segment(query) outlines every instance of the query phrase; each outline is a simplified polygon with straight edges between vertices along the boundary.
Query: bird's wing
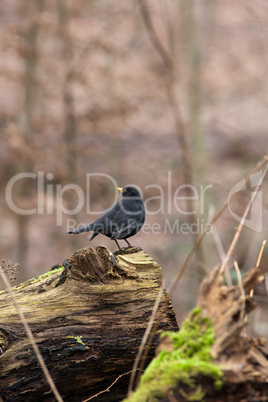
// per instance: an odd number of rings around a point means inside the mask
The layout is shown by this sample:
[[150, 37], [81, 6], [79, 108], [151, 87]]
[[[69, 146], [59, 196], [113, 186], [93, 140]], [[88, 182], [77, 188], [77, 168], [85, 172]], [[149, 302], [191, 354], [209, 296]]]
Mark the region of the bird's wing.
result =
[[110, 236], [113, 230], [113, 221], [116, 215], [120, 209], [119, 203], [116, 203], [109, 208], [104, 215], [99, 218], [94, 222], [87, 225], [85, 225], [79, 228], [68, 232], [74, 234], [86, 232], [90, 231], [94, 231], [95, 233], [91, 239], [97, 235], [97, 234], [101, 233], [105, 235]]
[[144, 222], [145, 216], [144, 209], [143, 205], [137, 204], [136, 205], [132, 204], [130, 209], [124, 208], [120, 208], [114, 218], [113, 223], [113, 231], [111, 237], [112, 240], [117, 239], [122, 239], [126, 237], [130, 237], [133, 234], [138, 232], [141, 228]]
[[116, 204], [115, 204], [107, 210], [105, 214], [99, 218], [94, 222], [90, 224], [90, 230], [110, 236], [109, 235], [112, 233], [113, 229], [113, 222], [116, 216], [120, 209], [120, 207], [117, 202]]

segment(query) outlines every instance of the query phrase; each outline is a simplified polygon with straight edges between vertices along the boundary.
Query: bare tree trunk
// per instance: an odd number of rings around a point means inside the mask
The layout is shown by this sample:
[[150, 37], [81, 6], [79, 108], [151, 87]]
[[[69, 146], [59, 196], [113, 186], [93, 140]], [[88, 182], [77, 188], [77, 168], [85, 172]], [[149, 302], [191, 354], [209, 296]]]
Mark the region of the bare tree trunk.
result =
[[[194, 178], [193, 153], [189, 144], [189, 134], [192, 134], [186, 127], [181, 111], [180, 103], [177, 94], [178, 78], [177, 74], [178, 64], [175, 52], [175, 45], [176, 39], [172, 20], [168, 18], [167, 27], [170, 48], [166, 49], [159, 37], [155, 27], [153, 23], [151, 14], [146, 0], [139, 0], [140, 7], [145, 26], [152, 43], [162, 60], [165, 69], [166, 87], [167, 94], [174, 118], [178, 141], [181, 148], [183, 163], [182, 173], [185, 186], [184, 190], [186, 195], [187, 209], [190, 213], [187, 217], [191, 225], [197, 222], [199, 215], [199, 209], [192, 196], [193, 188], [195, 184]], [[199, 98], [198, 77], [193, 81], [193, 74], [199, 71], [199, 66], [193, 58], [197, 58], [198, 55], [194, 37], [191, 44], [191, 59], [192, 81], [191, 112], [194, 112], [193, 108], [199, 112]], [[199, 261], [204, 263], [205, 259], [202, 244], [197, 248], [197, 257]], [[195, 125], [200, 120], [196, 120]], [[194, 235], [195, 239], [198, 236]]]
[[[34, 119], [36, 102], [35, 95], [36, 87], [35, 76], [38, 59], [38, 43], [39, 25], [38, 16], [43, 10], [44, 4], [42, 0], [28, 2], [23, 11], [22, 16], [27, 21], [29, 18], [27, 13], [32, 13], [33, 18], [30, 18], [30, 24], [24, 36], [26, 53], [25, 62], [24, 66], [25, 70], [24, 103], [22, 112], [18, 123], [23, 134], [25, 142], [31, 151], [31, 156], [34, 152], [33, 145], [33, 140], [35, 135], [34, 130]], [[17, 217], [18, 237], [17, 260], [20, 261], [21, 266], [25, 267], [27, 263], [28, 235], [28, 230], [29, 216], [25, 215], [18, 215]], [[33, 171], [33, 163], [29, 155], [26, 155], [22, 163], [17, 166], [18, 173]], [[24, 199], [29, 196], [29, 188], [23, 183], [18, 186], [18, 193], [16, 197]]]
[[195, 168], [200, 179], [204, 176], [205, 167], [208, 159], [205, 157], [203, 132], [201, 120], [201, 114], [202, 100], [200, 83], [201, 79], [202, 47], [201, 48], [202, 33], [199, 26], [197, 15], [197, 13], [202, 6], [198, 5], [192, 0], [188, 0], [186, 1], [182, 1], [181, 5], [184, 18], [182, 26], [182, 32], [183, 40], [186, 45], [187, 70], [189, 75], [188, 89], [189, 97], [188, 105], [189, 115], [189, 125], [194, 141], [193, 141]]
[[76, 148], [77, 128], [72, 87], [74, 75], [75, 73], [73, 67], [74, 66], [72, 43], [68, 29], [68, 6], [65, 1], [57, 0], [57, 10], [59, 26], [59, 31], [62, 42], [62, 52], [65, 68], [62, 89], [62, 96], [64, 111], [65, 126], [64, 137], [67, 148], [66, 163], [68, 170], [68, 174], [69, 178], [72, 183], [76, 182], [77, 172], [77, 157]]
[[[65, 164], [67, 168], [67, 174], [68, 182], [72, 184], [77, 182], [77, 122], [75, 110], [75, 101], [73, 93], [73, 84], [75, 76], [73, 44], [70, 36], [68, 23], [69, 21], [69, 15], [68, 4], [63, 0], [57, 0], [56, 7], [57, 5], [57, 12], [59, 29], [59, 33], [62, 43], [62, 54], [64, 62], [64, 67], [62, 87], [61, 91], [62, 93], [62, 100], [64, 115], [64, 138], [66, 150], [65, 160]], [[69, 211], [75, 209], [76, 202], [74, 199], [70, 197], [66, 199]], [[70, 240], [74, 248], [78, 248], [78, 242], [76, 237], [72, 237]], [[71, 215], [74, 220], [78, 219], [78, 215]]]

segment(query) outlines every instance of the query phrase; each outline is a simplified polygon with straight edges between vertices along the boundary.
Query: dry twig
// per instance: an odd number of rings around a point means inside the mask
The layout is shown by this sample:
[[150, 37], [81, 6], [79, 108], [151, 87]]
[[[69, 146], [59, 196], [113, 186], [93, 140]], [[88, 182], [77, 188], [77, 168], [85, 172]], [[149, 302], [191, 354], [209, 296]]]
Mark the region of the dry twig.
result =
[[[133, 370], [129, 371], [118, 376], [112, 384], [104, 390], [103, 390], [89, 398], [83, 401], [83, 402], [87, 402], [91, 400], [96, 397], [97, 397], [101, 394], [107, 392], [109, 392], [110, 388], [122, 377], [126, 375], [132, 374], [133, 372]], [[135, 370], [139, 370], [141, 369], [137, 369]]]
[[237, 262], [238, 261], [234, 261], [234, 267], [236, 272], [238, 283], [239, 288], [241, 293], [243, 303], [243, 307], [241, 307], [240, 314], [240, 319], [242, 322], [244, 318], [245, 308], [245, 293], [242, 281], [241, 273]]

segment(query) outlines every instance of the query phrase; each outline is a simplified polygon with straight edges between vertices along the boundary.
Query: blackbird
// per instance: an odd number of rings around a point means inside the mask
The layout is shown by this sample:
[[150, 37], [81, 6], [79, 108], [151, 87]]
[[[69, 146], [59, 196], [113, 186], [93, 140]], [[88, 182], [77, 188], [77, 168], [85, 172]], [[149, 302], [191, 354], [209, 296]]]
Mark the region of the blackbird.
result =
[[115, 241], [119, 249], [121, 249], [117, 241], [119, 239], [124, 239], [130, 248], [131, 246], [127, 239], [139, 232], [143, 225], [145, 220], [145, 209], [139, 192], [136, 188], [129, 186], [122, 188], [117, 188], [122, 194], [122, 199], [107, 210], [105, 214], [94, 222], [83, 227], [67, 232], [69, 234], [76, 234], [90, 231], [94, 232], [90, 239], [91, 240], [99, 234], [102, 234], [110, 238]]

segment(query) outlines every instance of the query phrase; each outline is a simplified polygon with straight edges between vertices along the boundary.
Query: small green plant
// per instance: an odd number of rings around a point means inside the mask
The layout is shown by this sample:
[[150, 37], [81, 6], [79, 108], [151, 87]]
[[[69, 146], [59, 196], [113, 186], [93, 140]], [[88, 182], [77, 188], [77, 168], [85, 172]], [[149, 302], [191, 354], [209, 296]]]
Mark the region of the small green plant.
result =
[[186, 399], [194, 401], [199, 401], [203, 399], [204, 395], [201, 386], [196, 387], [194, 379], [197, 375], [201, 375], [209, 377], [213, 379], [215, 388], [220, 388], [222, 384], [221, 380], [223, 375], [219, 366], [213, 363], [210, 351], [214, 342], [215, 336], [212, 323], [210, 319], [201, 315], [201, 308], [196, 308], [184, 322], [180, 331], [176, 332], [165, 332], [161, 334], [161, 338], [168, 336], [172, 343], [173, 351], [163, 349], [155, 359], [151, 362], [142, 376], [140, 383], [135, 393], [126, 400], [128, 402], [147, 402], [156, 400], [162, 397], [177, 387], [179, 383], [188, 385], [193, 388], [193, 392], [188, 396], [181, 390]]
[[78, 344], [85, 346], [85, 344], [82, 340], [82, 336], [68, 336], [65, 338], [70, 339], [75, 339]]
[[[13, 287], [12, 286], [12, 290], [20, 290], [27, 286], [38, 282], [54, 274], [55, 273], [63, 271], [64, 267], [63, 265], [59, 265], [59, 267], [55, 269], [49, 271], [45, 273], [40, 275], [36, 278], [32, 278]], [[0, 290], [0, 294], [3, 293], [7, 292], [6, 288], [5, 290], [1, 291]]]

